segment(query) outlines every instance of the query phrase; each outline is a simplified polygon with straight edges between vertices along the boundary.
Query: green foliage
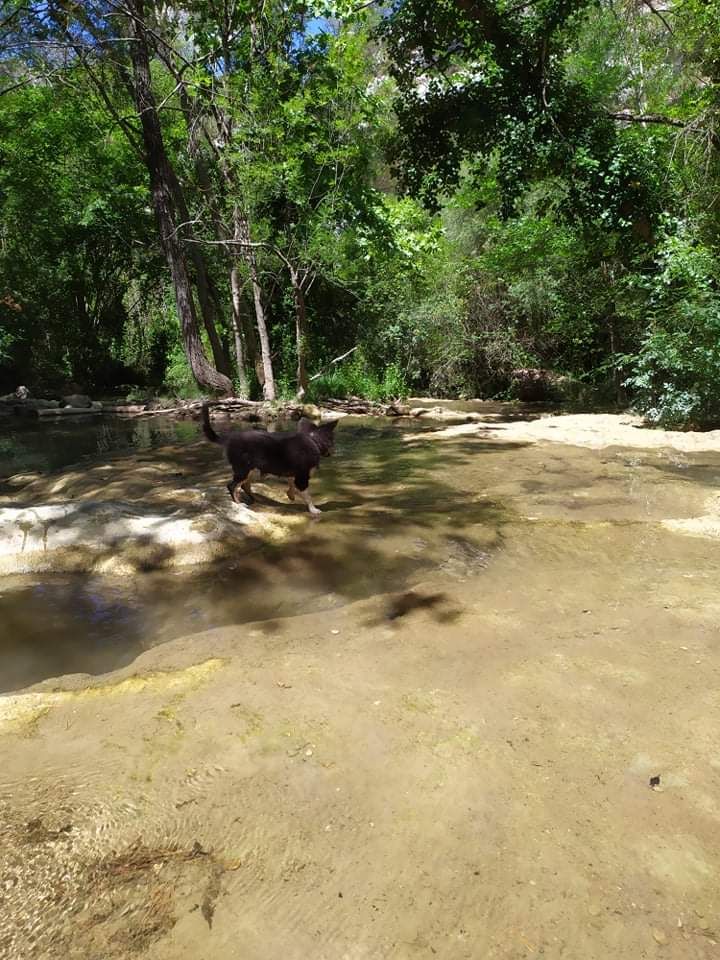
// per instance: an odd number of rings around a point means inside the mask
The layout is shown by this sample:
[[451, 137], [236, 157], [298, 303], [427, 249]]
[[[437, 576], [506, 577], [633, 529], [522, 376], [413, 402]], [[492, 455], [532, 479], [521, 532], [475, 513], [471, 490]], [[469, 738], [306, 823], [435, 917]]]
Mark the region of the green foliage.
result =
[[90, 103], [68, 92], [44, 86], [22, 87], [0, 98], [0, 213], [4, 236], [0, 251], [0, 378], [9, 386], [25, 380], [57, 382], [69, 378], [91, 387], [104, 377], [120, 375], [115, 358], [125, 319], [122, 290], [133, 261], [132, 239], [146, 236], [149, 220], [145, 210], [147, 199], [141, 170], [134, 162], [126, 144], [112, 130], [107, 118]]
[[326, 397], [346, 398], [351, 397], [362, 397], [375, 401], [395, 400], [407, 396], [409, 391], [403, 372], [397, 362], [391, 362], [379, 371], [372, 369], [364, 355], [358, 351], [347, 361], [312, 382], [307, 395], [309, 400], [320, 400]]
[[720, 265], [714, 252], [696, 241], [685, 224], [670, 224], [660, 250], [658, 272], [643, 282], [640, 290], [647, 315], [649, 328], [636, 356], [625, 357], [626, 366], [632, 371], [627, 382], [632, 389], [638, 404], [651, 421], [672, 427], [688, 424], [700, 425], [720, 422]]
[[163, 387], [170, 396], [186, 399], [191, 399], [199, 397], [201, 393], [193, 377], [186, 357], [181, 345], [176, 343], [170, 350], [167, 359]]
[[[232, 354], [230, 267], [234, 263], [242, 286], [238, 308], [253, 395], [258, 396], [251, 262], [262, 291], [280, 395], [292, 397], [297, 391], [297, 289], [303, 293], [307, 325], [299, 338], [312, 379], [310, 394], [393, 398], [411, 391], [507, 397], [517, 368], [541, 368], [568, 375], [671, 426], [719, 418], [720, 228], [716, 202], [720, 183], [720, 0], [686, 0], [666, 10], [633, 0], [550, 0], [522, 5], [502, 0], [405, 0], [377, 9], [348, 0], [241, 0], [230, 7], [218, 0], [188, 0], [169, 18], [148, 4], [152, 83], [171, 166], [176, 171], [189, 222], [178, 228], [196, 295], [200, 287], [189, 239], [200, 240], [219, 339]], [[102, 0], [90, 0], [62, 13], [10, 0], [15, 15], [1, 25], [8, 52], [0, 63], [0, 216], [0, 379], [8, 390], [22, 380], [55, 387], [71, 380], [105, 391], [122, 382], [190, 397], [196, 393], [183, 348], [174, 295], [151, 210], [148, 169], [138, 145], [136, 111], [126, 89], [132, 66], [119, 19], [107, 18]], [[85, 14], [92, 77], [70, 51], [61, 64], [53, 48]], [[239, 211], [246, 220], [253, 248], [226, 247]], [[353, 355], [336, 366], [330, 361], [355, 347]]]

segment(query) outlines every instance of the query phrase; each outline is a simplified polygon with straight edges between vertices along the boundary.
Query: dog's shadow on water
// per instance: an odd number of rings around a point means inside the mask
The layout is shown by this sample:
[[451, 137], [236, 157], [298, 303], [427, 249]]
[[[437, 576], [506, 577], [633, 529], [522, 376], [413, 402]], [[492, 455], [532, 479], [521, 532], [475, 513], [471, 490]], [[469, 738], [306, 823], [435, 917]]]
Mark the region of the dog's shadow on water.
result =
[[451, 624], [457, 621], [463, 613], [462, 608], [452, 601], [445, 592], [429, 593], [414, 589], [393, 595], [386, 599], [379, 612], [372, 615], [364, 621], [364, 625], [371, 627], [386, 625], [399, 626], [406, 618], [419, 611], [427, 612], [436, 623], [443, 624]]

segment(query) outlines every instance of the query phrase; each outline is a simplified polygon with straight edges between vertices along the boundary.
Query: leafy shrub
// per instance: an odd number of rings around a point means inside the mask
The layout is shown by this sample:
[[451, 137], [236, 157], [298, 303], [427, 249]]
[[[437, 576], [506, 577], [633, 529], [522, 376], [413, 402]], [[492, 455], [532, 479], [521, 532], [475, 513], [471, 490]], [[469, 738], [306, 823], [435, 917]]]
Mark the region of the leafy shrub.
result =
[[201, 392], [191, 372], [185, 353], [179, 344], [175, 344], [169, 352], [165, 374], [164, 387], [171, 396], [186, 399], [192, 399], [201, 396]]
[[368, 363], [361, 351], [356, 351], [348, 361], [310, 383], [308, 393], [308, 399], [320, 399], [324, 397], [345, 398], [352, 396], [358, 396], [376, 401], [382, 401], [396, 399], [406, 396], [409, 391], [401, 367], [395, 362], [390, 363], [378, 373], [370, 368]]
[[718, 289], [718, 263], [711, 250], [694, 240], [689, 229], [681, 223], [665, 237], [659, 259], [660, 271], [644, 284], [649, 328], [636, 355], [623, 358], [630, 373], [626, 383], [633, 392], [635, 403], [650, 421], [669, 427], [701, 425], [720, 420], [720, 293]]

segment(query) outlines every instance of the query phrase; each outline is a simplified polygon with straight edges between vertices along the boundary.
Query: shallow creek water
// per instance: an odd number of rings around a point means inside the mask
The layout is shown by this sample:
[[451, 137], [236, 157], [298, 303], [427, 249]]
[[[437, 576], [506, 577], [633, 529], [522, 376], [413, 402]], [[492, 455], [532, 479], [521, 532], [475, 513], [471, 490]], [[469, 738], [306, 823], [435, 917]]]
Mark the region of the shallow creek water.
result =
[[[467, 572], [488, 562], [486, 538], [495, 543], [500, 510], [495, 503], [446, 486], [443, 474], [451, 462], [432, 446], [420, 452], [402, 439], [407, 427], [354, 420], [343, 424], [338, 458], [324, 463], [312, 486], [323, 494], [323, 522], [310, 524], [290, 545], [249, 544], [247, 552], [199, 573], [155, 571], [129, 578], [46, 574], [6, 579], [0, 598], [0, 621], [5, 625], [0, 651], [3, 664], [0, 692], [16, 689], [45, 678], [72, 673], [104, 673], [131, 662], [143, 650], [167, 640], [217, 627], [264, 621], [336, 608], [352, 601], [397, 590], [435, 569]], [[143, 464], [152, 459], [152, 448], [177, 441], [176, 460], [182, 467], [184, 443], [198, 438], [197, 424], [181, 424], [178, 437], [171, 421], [129, 432], [125, 423], [97, 434], [103, 440], [113, 438], [123, 463], [142, 452]], [[278, 508], [298, 513], [304, 508], [288, 504], [280, 481], [257, 485], [258, 509]], [[64, 454], [74, 464], [78, 446], [71, 441]], [[441, 511], [434, 515], [428, 508], [437, 501]], [[219, 462], [222, 458], [216, 448], [207, 447]]]
[[[720, 931], [719, 705], [720, 543], [684, 534], [665, 523], [706, 516], [720, 486], [720, 454], [507, 441], [484, 431], [436, 440], [433, 427], [347, 418], [338, 428], [338, 452], [312, 483], [323, 519], [303, 522], [283, 545], [249, 543], [247, 553], [220, 567], [191, 574], [156, 571], [129, 579], [74, 576], [8, 578], [0, 597], [0, 690], [9, 693], [46, 679], [39, 692], [18, 695], [0, 722], [3, 908], [0, 912], [0, 957], [190, 958], [404, 960], [419, 957], [646, 956], [711, 957]], [[257, 509], [298, 511], [277, 482], [260, 485]], [[172, 452], [180, 468], [197, 435], [189, 432]], [[118, 670], [122, 673], [96, 681], [63, 675]], [[662, 774], [660, 794], [647, 786], [652, 774]]]

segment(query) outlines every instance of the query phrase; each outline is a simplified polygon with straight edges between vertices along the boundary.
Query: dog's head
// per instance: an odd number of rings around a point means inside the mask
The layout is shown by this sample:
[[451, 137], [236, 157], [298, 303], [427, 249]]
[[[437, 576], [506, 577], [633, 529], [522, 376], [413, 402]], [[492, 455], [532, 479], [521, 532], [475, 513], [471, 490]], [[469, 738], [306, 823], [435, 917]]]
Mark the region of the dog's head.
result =
[[335, 446], [334, 431], [337, 424], [337, 420], [328, 421], [327, 423], [318, 425], [304, 418], [299, 421], [298, 432], [308, 434], [320, 451], [321, 456], [327, 457], [332, 455], [335, 451]]

